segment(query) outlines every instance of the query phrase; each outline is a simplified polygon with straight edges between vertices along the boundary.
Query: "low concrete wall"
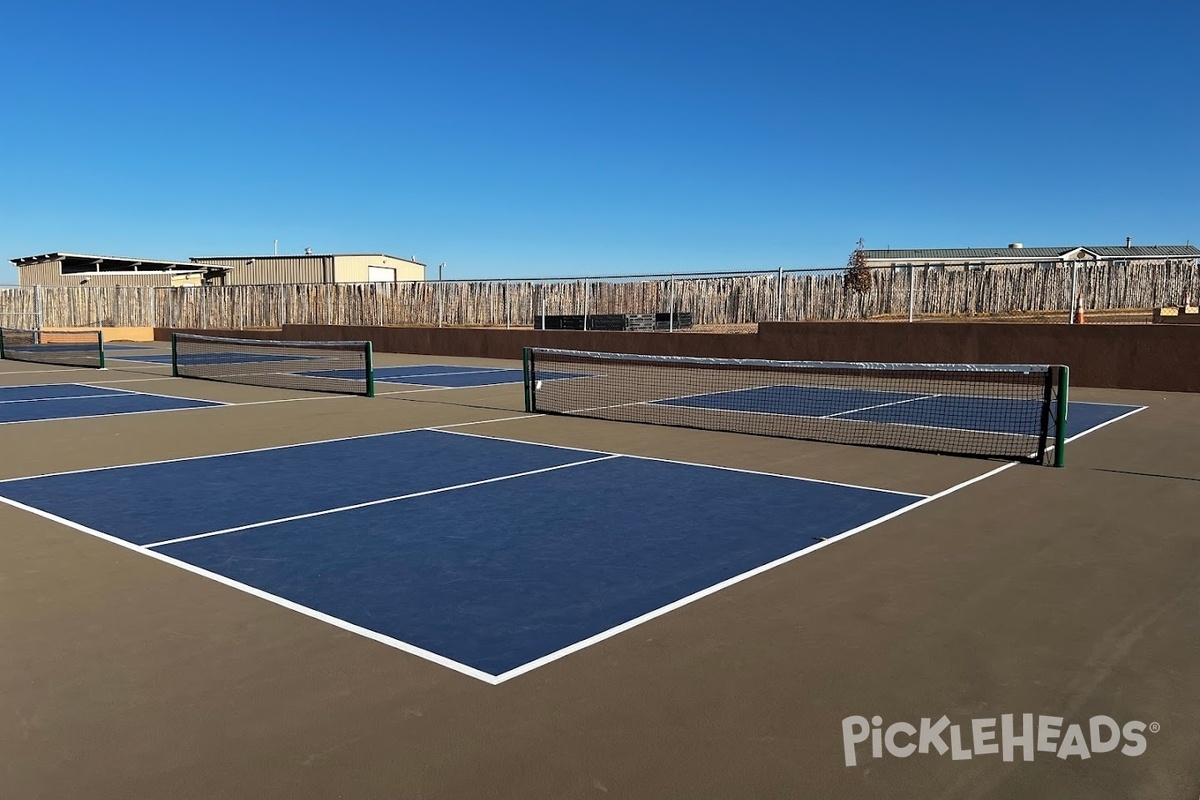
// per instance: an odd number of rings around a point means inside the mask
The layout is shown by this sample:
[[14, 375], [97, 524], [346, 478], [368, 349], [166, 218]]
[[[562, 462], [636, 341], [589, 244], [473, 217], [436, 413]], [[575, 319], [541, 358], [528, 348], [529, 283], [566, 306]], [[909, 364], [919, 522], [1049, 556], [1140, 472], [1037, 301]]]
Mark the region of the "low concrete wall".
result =
[[104, 342], [155, 342], [157, 330], [151, 327], [74, 327], [52, 326], [46, 328], [47, 331], [103, 331]]
[[[216, 335], [297, 340], [370, 340], [378, 352], [516, 359], [524, 346], [714, 357], [896, 362], [1005, 363], [1066, 364], [1072, 369], [1072, 384], [1080, 386], [1168, 391], [1200, 392], [1200, 327], [1155, 325], [1059, 325], [968, 323], [815, 322], [811, 323], [760, 323], [758, 334], [655, 333], [481, 329], [287, 325], [282, 331], [196, 331]], [[169, 330], [157, 329], [156, 338], [169, 339]]]

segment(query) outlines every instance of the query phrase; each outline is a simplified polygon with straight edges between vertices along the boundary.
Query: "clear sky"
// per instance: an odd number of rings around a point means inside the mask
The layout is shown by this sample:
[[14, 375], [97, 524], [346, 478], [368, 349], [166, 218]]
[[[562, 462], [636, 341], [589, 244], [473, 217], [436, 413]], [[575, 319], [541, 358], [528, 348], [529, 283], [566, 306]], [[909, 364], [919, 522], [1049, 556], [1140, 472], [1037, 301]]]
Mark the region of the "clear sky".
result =
[[1200, 240], [1200, 1], [1168, 0], [1140, 3], [991, 0], [984, 2], [655, 2], [648, 0], [333, 2], [67, 2], [6, 2], [0, 8], [5, 50], [0, 81], [0, 283], [16, 282], [11, 257], [58, 251], [173, 259], [209, 255], [282, 252], [384, 252], [447, 265], [447, 278], [842, 265], [860, 236], [870, 248], [1124, 243], [1169, 244]]

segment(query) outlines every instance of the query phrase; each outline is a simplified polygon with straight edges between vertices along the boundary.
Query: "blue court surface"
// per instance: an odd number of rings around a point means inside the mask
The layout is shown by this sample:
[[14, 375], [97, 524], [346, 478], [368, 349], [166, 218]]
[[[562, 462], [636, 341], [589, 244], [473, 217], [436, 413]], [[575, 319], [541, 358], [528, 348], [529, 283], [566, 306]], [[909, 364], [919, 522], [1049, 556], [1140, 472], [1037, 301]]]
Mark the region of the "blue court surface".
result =
[[200, 408], [224, 405], [223, 403], [182, 398], [83, 384], [47, 384], [37, 385], [0, 387], [0, 424], [35, 421]]
[[[658, 400], [651, 404], [693, 408], [724, 412], [838, 419], [996, 433], [1027, 434], [1040, 428], [1042, 401], [952, 395], [912, 393], [785, 385], [768, 386]], [[1070, 401], [1067, 418], [1067, 437], [1073, 437], [1141, 408], [1136, 406]]]
[[507, 679], [737, 579], [924, 501], [924, 496], [787, 477], [428, 430], [418, 430], [217, 456], [1, 481], [0, 496], [94, 534], [115, 538], [250, 592], [491, 683]]

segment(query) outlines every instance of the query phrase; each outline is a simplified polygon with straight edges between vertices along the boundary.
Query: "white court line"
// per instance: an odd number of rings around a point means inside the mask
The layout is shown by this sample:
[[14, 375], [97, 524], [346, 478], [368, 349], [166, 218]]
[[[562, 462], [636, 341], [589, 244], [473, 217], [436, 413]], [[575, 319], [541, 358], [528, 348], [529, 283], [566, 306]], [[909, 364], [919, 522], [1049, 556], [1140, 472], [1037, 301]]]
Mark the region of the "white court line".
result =
[[[56, 387], [69, 386], [90, 386], [90, 384], [71, 381], [66, 382], [62, 382], [34, 384], [22, 384], [4, 385], [0, 386], [0, 393], [7, 389], [24, 388]], [[88, 370], [88, 372], [96, 372], [93, 370]], [[102, 387], [90, 387], [93, 388], [104, 388]]]
[[111, 380], [89, 380], [87, 385], [104, 384], [143, 384], [150, 380], [182, 380], [182, 378], [175, 378], [170, 375], [155, 375], [155, 377], [149, 378], [114, 378]]
[[[849, 418], [839, 418], [837, 422], [865, 425], [886, 425], [927, 430], [982, 433], [992, 436], [1003, 436], [1033, 438], [1039, 435], [1031, 433], [1017, 433], [984, 429], [954, 427], [931, 425], [921, 425], [910, 422], [894, 422], [875, 420], [864, 420]], [[673, 406], [657, 400], [623, 404], [628, 406], [637, 405], [667, 405], [673, 408], [682, 408], [693, 411], [773, 417], [784, 419], [811, 420], [827, 419], [829, 417], [800, 414], [792, 414], [769, 411], [754, 411], [696, 406]], [[582, 412], [569, 411], [556, 413], [568, 416]], [[720, 431], [725, 432], [749, 435], [742, 431]], [[606, 421], [623, 422], [630, 422], [626, 420], [613, 419]], [[862, 409], [855, 409], [847, 413], [853, 413]]]
[[[537, 417], [544, 415], [534, 414], [447, 424], [330, 438], [327, 439], [208, 454], [71, 470], [0, 479], [0, 484], [49, 477], [82, 474], [109, 470], [126, 469], [206, 459], [226, 458], [246, 454], [311, 446], [356, 440], [398, 435], [422, 431], [447, 432], [443, 428], [456, 427]], [[562, 449], [575, 449], [582, 453], [592, 453], [603, 454], [593, 450], [582, 448], [558, 448]], [[298, 398], [301, 399], [340, 399], [334, 397]], [[553, 445], [538, 445], [548, 447], [558, 447]], [[282, 401], [263, 401], [267, 402], [284, 402]], [[524, 442], [526, 444], [540, 444]]]
[[881, 408], [894, 406], [914, 402], [920, 400], [930, 399], [943, 396], [939, 394], [929, 394], [896, 401], [888, 402], [849, 410], [821, 416], [818, 418], [827, 419], [836, 418], [843, 415]]
[[[586, 447], [587, 451], [628, 458], [743, 473], [767, 477], [782, 478], [795, 481], [832, 485], [842, 487], [925, 499], [926, 495], [853, 484], [775, 473], [672, 459], [661, 458], [600, 450]], [[548, 444], [458, 431], [440, 431], [448, 434], [513, 443], [542, 446], [568, 450], [581, 450], [582, 448]]]
[[[1133, 407], [1128, 412], [1098, 424], [1064, 440], [1064, 443], [1070, 443], [1078, 439], [1095, 431], [1147, 409], [1147, 406]], [[1047, 450], [1051, 450], [1055, 447], [1052, 442], [1047, 445]], [[1099, 405], [1113, 405], [1118, 406], [1127, 404], [1096, 404]]]
[[[75, 371], [92, 372], [100, 371], [100, 368], [88, 367], [65, 367], [60, 369], [46, 370], [15, 370], [11, 372], [6, 371], [2, 374], [11, 375], [46, 374], [58, 374]], [[12, 359], [6, 359], [6, 362], [12, 362]], [[30, 363], [28, 362], [17, 362], [20, 363]]]
[[[119, 388], [115, 388], [111, 390], [132, 395], [143, 396], [148, 396], [174, 400], [187, 400], [214, 404], [223, 406], [238, 405], [236, 403], [184, 396], [169, 395], [165, 394]], [[91, 388], [103, 389], [103, 386], [91, 386]], [[90, 384], [85, 383], [81, 383], [77, 385], [90, 386]]]
[[[621, 624], [498, 675], [492, 675], [407, 643], [367, 629], [206, 570], [10, 499], [0, 496], [1, 502], [173, 565], [347, 631], [355, 633], [492, 685], [500, 684], [605, 640], [729, 587], [880, 524], [1016, 466], [1020, 463], [1012, 461], [932, 495], [923, 497], [902, 508], [687, 596]], [[1142, 407], [1076, 435], [1070, 441], [1144, 409]], [[387, 434], [368, 434], [344, 439], [368, 438]], [[305, 445], [286, 445], [262, 450], [281, 449]], [[173, 459], [169, 461], [189, 460], [214, 456], [202, 456], [189, 459]]]
[[[216, 405], [206, 405], [188, 408], [164, 409], [135, 410], [100, 414], [77, 415], [39, 419], [0, 421], [0, 425], [30, 424], [50, 422], [60, 422], [83, 419], [92, 419], [140, 414], [171, 413], [175, 412], [205, 410], [220, 407]], [[186, 398], [177, 398], [183, 400], [189, 400]], [[212, 402], [210, 401], [195, 401], [199, 402]], [[5, 482], [0, 479], [0, 483]]]
[[413, 389], [381, 392], [377, 390], [380, 382], [376, 380], [377, 388], [374, 396], [387, 396], [404, 394], [439, 391], [445, 391], [448, 387], [428, 387], [417, 389]]
[[[23, 403], [86, 399], [121, 397], [126, 396], [123, 394], [93, 394], [91, 395], [79, 395], [60, 397], [29, 398], [14, 400], [0, 400], [0, 405]], [[112, 390], [115, 392], [119, 390]]]
[[147, 548], [154, 548], [189, 541], [275, 525], [395, 502], [514, 479], [617, 458], [614, 454], [597, 458], [542, 468], [444, 487], [416, 492], [286, 517], [155, 542], [143, 545]]
[[10, 506], [168, 564], [306, 616], [370, 639], [492, 685], [497, 682], [494, 676], [419, 647], [387, 636], [275, 595], [155, 551], [144, 548], [119, 538], [0, 495], [0, 502]]
[[391, 376], [387, 375], [379, 376], [382, 370], [404, 367], [378, 367], [376, 371], [376, 380], [403, 382], [402, 378], [433, 377], [439, 377], [453, 375], [459, 375], [482, 374], [492, 372], [520, 372], [521, 368], [474, 368], [451, 372], [416, 373], [412, 374]]
[[808, 554], [888, 521], [980, 481], [984, 480], [1017, 465], [1020, 462], [1009, 462], [981, 475], [975, 477], [930, 496], [923, 497], [911, 504], [756, 568], [747, 571], [597, 634], [494, 677], [493, 685], [500, 684], [610, 638], [659, 617]]

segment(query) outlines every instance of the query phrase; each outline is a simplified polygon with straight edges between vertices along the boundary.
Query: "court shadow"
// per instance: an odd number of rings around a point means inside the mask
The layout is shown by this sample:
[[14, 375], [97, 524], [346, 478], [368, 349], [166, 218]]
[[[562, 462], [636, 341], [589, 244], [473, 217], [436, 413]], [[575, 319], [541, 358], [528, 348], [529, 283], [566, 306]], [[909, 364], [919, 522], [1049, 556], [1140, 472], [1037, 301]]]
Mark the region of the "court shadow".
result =
[[1094, 468], [1094, 471], [1145, 477], [1162, 478], [1167, 479], [1200, 482], [1200, 477], [1169, 475], [1122, 470], [1099, 468]]

